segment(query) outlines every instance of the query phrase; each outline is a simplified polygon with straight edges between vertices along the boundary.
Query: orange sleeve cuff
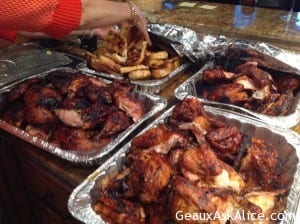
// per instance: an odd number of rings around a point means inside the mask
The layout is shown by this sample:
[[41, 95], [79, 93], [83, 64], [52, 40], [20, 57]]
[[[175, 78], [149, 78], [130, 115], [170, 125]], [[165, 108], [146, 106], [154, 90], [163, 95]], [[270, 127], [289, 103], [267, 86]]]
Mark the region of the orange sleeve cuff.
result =
[[53, 17], [50, 24], [45, 29], [43, 32], [54, 38], [60, 39], [64, 37], [70, 33], [72, 31], [77, 29], [80, 23], [82, 10], [82, 5], [80, 0], [59, 0], [58, 3], [57, 7], [53, 15]]
[[8, 41], [13, 42], [15, 40], [17, 33], [12, 31], [0, 31], [0, 37]]

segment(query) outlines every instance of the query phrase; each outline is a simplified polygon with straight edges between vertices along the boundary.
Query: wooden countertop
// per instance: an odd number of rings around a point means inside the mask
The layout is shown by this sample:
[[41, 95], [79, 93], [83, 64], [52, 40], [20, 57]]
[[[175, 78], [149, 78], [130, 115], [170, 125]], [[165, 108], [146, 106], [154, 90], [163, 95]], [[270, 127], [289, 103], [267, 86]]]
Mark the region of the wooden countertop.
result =
[[[236, 37], [244, 39], [258, 40], [267, 42], [275, 45], [281, 47], [295, 51], [300, 52], [300, 24], [297, 26], [295, 22], [286, 23], [279, 18], [288, 13], [285, 11], [258, 8], [254, 8], [243, 6], [246, 12], [255, 12], [249, 23], [248, 19], [250, 18], [235, 16], [239, 10], [243, 9], [239, 6], [225, 4], [197, 2], [197, 5], [193, 7], [176, 7], [172, 10], [163, 10], [154, 14], [145, 13], [150, 23], [162, 23], [176, 24], [188, 27], [198, 32], [202, 35], [212, 34], [213, 35], [224, 35], [230, 37]], [[74, 165], [64, 161], [54, 156], [16, 138], [7, 134], [3, 133], [13, 144], [21, 149], [21, 153], [31, 158], [46, 168], [68, 184], [74, 187], [86, 178], [97, 166], [87, 168]], [[171, 85], [169, 88], [160, 94], [169, 98], [176, 85]], [[177, 84], [182, 82], [191, 74], [186, 74], [177, 80]], [[294, 129], [300, 133], [300, 125]], [[168, 102], [174, 102], [173, 98]], [[207, 8], [207, 5], [212, 6]]]

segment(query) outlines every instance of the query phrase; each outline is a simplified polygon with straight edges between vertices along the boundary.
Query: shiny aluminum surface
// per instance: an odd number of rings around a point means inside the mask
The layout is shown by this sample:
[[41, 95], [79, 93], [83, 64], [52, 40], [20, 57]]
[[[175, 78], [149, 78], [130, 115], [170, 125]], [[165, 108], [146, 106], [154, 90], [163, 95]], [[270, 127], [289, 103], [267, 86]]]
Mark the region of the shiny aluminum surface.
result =
[[[300, 219], [300, 214], [296, 216], [296, 220], [293, 219], [296, 214], [300, 213], [298, 206], [298, 202], [300, 198], [300, 166], [298, 158], [300, 158], [300, 136], [296, 133], [292, 131], [274, 127], [253, 118], [233, 112], [208, 106], [204, 106], [205, 110], [222, 121], [236, 126], [244, 134], [248, 134], [265, 139], [276, 147], [283, 162], [290, 165], [295, 168], [294, 180], [291, 187], [287, 200], [287, 206], [284, 212], [286, 214], [285, 218], [279, 223], [284, 224], [288, 224], [299, 223]], [[103, 178], [108, 176], [110, 177], [123, 168], [122, 166], [126, 157], [126, 153], [130, 148], [131, 143], [130, 141], [117, 152], [83, 181], [80, 185], [75, 188], [69, 198], [68, 205], [68, 209], [73, 216], [84, 223], [93, 224], [100, 224], [105, 223], [99, 215], [94, 212], [91, 206], [92, 200], [90, 192], [96, 188]], [[174, 107], [172, 107], [163, 114], [145, 129], [141, 133], [164, 122], [167, 117], [170, 116]]]

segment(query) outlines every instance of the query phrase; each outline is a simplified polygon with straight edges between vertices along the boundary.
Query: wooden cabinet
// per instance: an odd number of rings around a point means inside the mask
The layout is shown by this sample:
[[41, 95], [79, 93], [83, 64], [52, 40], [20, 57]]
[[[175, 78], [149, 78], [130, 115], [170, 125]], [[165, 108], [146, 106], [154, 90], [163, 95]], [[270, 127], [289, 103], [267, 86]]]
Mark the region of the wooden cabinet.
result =
[[10, 139], [7, 139], [7, 135], [2, 135], [0, 131], [0, 216], [0, 223], [3, 224], [25, 224], [29, 223], [38, 224], [52, 224], [81, 223], [74, 219], [68, 211], [67, 204], [69, 196], [74, 187], [65, 182], [43, 166], [38, 163], [31, 157], [21, 152], [20, 148], [17, 148], [10, 143]]

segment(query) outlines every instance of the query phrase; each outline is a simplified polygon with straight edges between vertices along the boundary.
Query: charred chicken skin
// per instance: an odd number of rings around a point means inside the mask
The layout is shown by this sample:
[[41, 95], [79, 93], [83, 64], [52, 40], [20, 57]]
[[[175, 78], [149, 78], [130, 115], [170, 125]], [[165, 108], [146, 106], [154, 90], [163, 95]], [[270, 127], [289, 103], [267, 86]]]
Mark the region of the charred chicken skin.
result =
[[24, 112], [25, 110], [25, 119], [28, 123], [35, 124], [48, 124], [53, 122], [57, 119], [52, 111], [58, 106], [62, 99], [61, 95], [51, 86], [33, 85], [24, 93], [23, 101], [24, 100], [26, 106]]
[[160, 195], [167, 186], [169, 182], [171, 175], [171, 168], [168, 162], [164, 157], [164, 156], [159, 154], [155, 152], [150, 152], [141, 151], [133, 153], [129, 156], [129, 160], [132, 161], [131, 172], [134, 175], [130, 175], [129, 180], [130, 178], [129, 184], [138, 194], [141, 201], [146, 203], [155, 202], [159, 202]]
[[282, 172], [282, 167], [280, 162], [278, 153], [273, 145], [269, 144], [263, 140], [256, 138], [252, 138], [252, 143], [248, 150], [247, 155], [243, 159], [241, 165], [240, 171], [243, 175], [248, 183], [249, 186], [254, 185], [258, 185], [268, 190], [276, 190], [281, 188], [281, 177], [280, 173]]
[[227, 81], [233, 79], [236, 75], [233, 73], [225, 71], [222, 67], [218, 67], [217, 65], [217, 67], [203, 71], [202, 78], [202, 80], [206, 83], [213, 83]]
[[187, 140], [184, 135], [181, 134], [175, 131], [171, 131], [166, 127], [163, 125], [158, 126], [158, 127], [151, 129], [147, 131], [143, 134], [133, 139], [132, 144], [132, 148], [131, 148], [133, 151], [138, 150], [154, 151], [158, 153], [166, 154], [174, 147], [182, 147], [186, 146], [187, 142]]

